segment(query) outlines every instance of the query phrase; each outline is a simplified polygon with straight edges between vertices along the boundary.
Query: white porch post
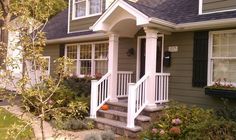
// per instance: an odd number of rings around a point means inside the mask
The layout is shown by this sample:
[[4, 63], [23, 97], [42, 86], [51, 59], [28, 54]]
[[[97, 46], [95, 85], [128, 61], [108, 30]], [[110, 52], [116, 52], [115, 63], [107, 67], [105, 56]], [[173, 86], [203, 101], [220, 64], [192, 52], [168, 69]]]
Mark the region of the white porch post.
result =
[[118, 63], [118, 51], [119, 41], [119, 37], [118, 35], [114, 33], [110, 33], [109, 36], [109, 53], [108, 58], [109, 56], [108, 65], [108, 72], [112, 73], [111, 74], [109, 86], [110, 101], [112, 102], [116, 102], [118, 101], [117, 96], [117, 79]]
[[157, 53], [156, 55], [157, 49], [157, 35], [158, 31], [154, 29], [148, 28], [144, 28], [144, 29], [146, 33], [146, 50], [145, 71], [146, 74], [149, 74], [149, 77], [147, 85], [147, 106], [148, 108], [152, 108], [156, 107], [155, 100], [155, 83], [156, 65], [156, 61]]

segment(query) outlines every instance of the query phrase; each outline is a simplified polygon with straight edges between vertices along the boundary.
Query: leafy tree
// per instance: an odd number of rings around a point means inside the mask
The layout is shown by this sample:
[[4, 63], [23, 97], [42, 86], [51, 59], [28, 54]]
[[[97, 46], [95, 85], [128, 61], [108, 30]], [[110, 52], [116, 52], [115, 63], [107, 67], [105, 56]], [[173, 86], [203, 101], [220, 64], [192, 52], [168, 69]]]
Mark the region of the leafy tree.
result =
[[[55, 101], [58, 106], [54, 106], [51, 100], [54, 95], [55, 97], [58, 92], [60, 85], [64, 78], [68, 76], [70, 72], [71, 72], [69, 68], [73, 64], [72, 60], [65, 58], [60, 58], [55, 62], [57, 65], [56, 72], [58, 73], [58, 77], [51, 77], [47, 72], [47, 63], [42, 54], [44, 48], [46, 44], [46, 39], [45, 34], [43, 30], [48, 21], [51, 16], [56, 14], [58, 11], [62, 10], [65, 5], [63, 0], [0, 0], [1, 10], [1, 14], [3, 22], [3, 26], [4, 31], [9, 32], [14, 32], [17, 36], [17, 44], [12, 46], [8, 45], [7, 41], [3, 41], [1, 44], [1, 47], [4, 53], [9, 48], [18, 50], [20, 55], [13, 58], [10, 56], [5, 55], [4, 63], [6, 67], [6, 70], [0, 74], [1, 81], [7, 84], [12, 86], [22, 98], [23, 103], [26, 103], [24, 107], [26, 111], [30, 112], [29, 104], [34, 107], [37, 113], [36, 116], [40, 121], [41, 132], [43, 140], [45, 139], [44, 122], [50, 114], [54, 119], [60, 119], [64, 117], [69, 117], [70, 115], [79, 114], [79, 111], [83, 112], [87, 109], [85, 105], [79, 102], [73, 102], [67, 107], [70, 113], [65, 115], [61, 111], [66, 109], [60, 107], [60, 104], [64, 103], [63, 99], [59, 101]], [[19, 68], [21, 63], [23, 63], [23, 70], [21, 76], [17, 77], [14, 73], [14, 69]], [[19, 136], [14, 134], [10, 133], [12, 137], [13, 136]], [[34, 123], [34, 119], [32, 117], [32, 122], [28, 123]], [[16, 16], [15, 20], [11, 20]], [[14, 96], [14, 94], [9, 94]]]

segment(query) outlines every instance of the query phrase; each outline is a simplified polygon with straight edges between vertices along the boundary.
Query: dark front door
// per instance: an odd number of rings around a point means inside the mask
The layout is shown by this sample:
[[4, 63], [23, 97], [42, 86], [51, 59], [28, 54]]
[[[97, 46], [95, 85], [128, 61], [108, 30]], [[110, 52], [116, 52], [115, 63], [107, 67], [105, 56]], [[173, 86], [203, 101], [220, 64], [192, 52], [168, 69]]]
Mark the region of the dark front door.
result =
[[[146, 48], [146, 39], [144, 38], [145, 39], [141, 39], [140, 54], [140, 78], [142, 78], [145, 74], [145, 58], [146, 52], [145, 54], [146, 50], [145, 52]], [[157, 51], [156, 70], [157, 73], [161, 72], [162, 54], [162, 46], [163, 40], [162, 40], [163, 38], [162, 37], [158, 37], [157, 42]]]

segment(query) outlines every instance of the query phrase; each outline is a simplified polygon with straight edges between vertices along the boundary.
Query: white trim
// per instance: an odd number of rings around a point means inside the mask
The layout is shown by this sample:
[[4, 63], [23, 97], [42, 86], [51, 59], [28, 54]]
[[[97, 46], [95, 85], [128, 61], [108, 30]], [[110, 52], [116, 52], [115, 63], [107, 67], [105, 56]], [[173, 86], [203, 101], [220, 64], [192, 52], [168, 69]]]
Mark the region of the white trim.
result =
[[82, 61], [86, 61], [87, 60], [91, 61], [91, 76], [94, 76], [96, 74], [95, 71], [95, 61], [101, 60], [102, 61], [108, 61], [108, 57], [107, 59], [95, 59], [95, 44], [108, 43], [110, 42], [106, 41], [94, 41], [96, 42], [92, 42], [76, 43], [71, 43], [71, 44], [69, 43], [65, 45], [65, 50], [64, 54], [66, 58], [67, 56], [67, 47], [69, 46], [73, 46], [73, 45], [77, 46], [77, 57], [76, 62], [77, 60], [76, 67], [76, 73], [77, 77], [81, 77], [81, 78], [85, 77], [85, 75], [81, 75], [80, 70], [81, 65], [80, 61], [81, 63], [80, 54], [80, 46], [83, 45], [91, 45], [92, 49], [91, 51], [92, 55], [91, 59], [82, 59]]
[[102, 26], [102, 22], [104, 22], [110, 15], [111, 14], [114, 12], [117, 7], [120, 7], [128, 12], [135, 17], [136, 17], [136, 24], [139, 25], [144, 25], [149, 23], [149, 19], [148, 16], [138, 10], [132, 6], [122, 0], [116, 0], [116, 1], [111, 4], [111, 5], [102, 15], [93, 25], [93, 26], [89, 28], [94, 31], [98, 31], [105, 30], [106, 26], [105, 28], [103, 24]]
[[[212, 58], [221, 59], [225, 59], [228, 57], [212, 57], [213, 47], [213, 36], [214, 34], [229, 33], [236, 33], [236, 29], [232, 29], [234, 30], [226, 30], [214, 31], [210, 31], [209, 34], [209, 40], [208, 55], [208, 72], [207, 81], [207, 85], [209, 86], [213, 84], [213, 63]], [[229, 57], [231, 58], [227, 58], [230, 59], [236, 59], [236, 57]], [[236, 84], [236, 83], [232, 83], [235, 84]]]
[[76, 42], [81, 41], [95, 40], [100, 39], [108, 39], [108, 35], [107, 35], [103, 33], [96, 33], [88, 35], [84, 35], [78, 36], [70, 37], [55, 39], [47, 40], [46, 42], [47, 44], [58, 43], [73, 42], [78, 41]]
[[43, 56], [40, 58], [48, 59], [48, 67], [47, 74], [50, 75], [51, 65], [51, 56]]
[[[140, 57], [141, 49], [141, 39], [145, 39], [147, 37], [145, 36], [138, 36], [137, 39], [137, 50], [136, 65], [136, 80], [137, 82], [140, 78], [140, 70], [141, 66], [140, 63], [141, 65], [140, 59], [141, 55]], [[157, 37], [162, 37], [162, 53], [161, 60], [162, 58], [161, 63], [161, 73], [163, 73], [164, 66], [163, 65], [164, 49], [164, 34], [158, 34]]]
[[70, 21], [71, 15], [70, 17], [71, 13], [70, 15], [71, 9], [71, 0], [69, 0], [69, 2], [68, 7], [69, 5], [68, 9], [68, 13], [66, 14], [68, 14], [68, 18], [67, 31], [68, 35], [70, 32]]
[[100, 4], [101, 8], [100, 6], [101, 10], [100, 8], [101, 11], [99, 13], [91, 14], [90, 13], [89, 9], [90, 11], [90, 5], [89, 0], [82, 0], [80, 1], [85, 1], [86, 3], [85, 12], [85, 16], [77, 17], [75, 15], [76, 10], [75, 12], [76, 9], [75, 4], [75, 0], [71, 0], [73, 1], [72, 4], [73, 4], [72, 7], [72, 12], [71, 10], [72, 14], [72, 20], [75, 20], [87, 18], [100, 15], [102, 14], [102, 9], [103, 11], [102, 6], [103, 3], [102, 0], [101, 1], [101, 6]]
[[203, 0], [199, 0], [199, 13], [198, 11], [199, 15], [202, 15], [203, 2]]

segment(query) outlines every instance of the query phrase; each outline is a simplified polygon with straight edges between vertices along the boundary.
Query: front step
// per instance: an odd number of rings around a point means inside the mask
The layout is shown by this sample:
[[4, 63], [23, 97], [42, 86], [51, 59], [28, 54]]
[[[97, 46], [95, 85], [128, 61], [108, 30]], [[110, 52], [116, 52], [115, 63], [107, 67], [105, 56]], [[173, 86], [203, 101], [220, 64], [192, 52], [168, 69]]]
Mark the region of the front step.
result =
[[143, 129], [139, 126], [135, 126], [135, 128], [127, 128], [126, 126], [127, 124], [123, 122], [113, 120], [105, 118], [98, 117], [93, 121], [95, 121], [95, 125], [98, 129], [105, 130], [111, 130], [116, 134], [117, 134], [128, 137], [135, 138], [137, 137], [137, 133], [141, 131]]
[[[109, 110], [105, 111], [103, 110], [99, 110], [98, 112], [98, 116], [101, 117], [109, 119], [118, 121], [122, 122], [127, 123], [127, 114], [128, 113], [114, 110]], [[151, 120], [151, 118], [147, 116], [141, 115], [139, 115], [135, 120], [135, 125], [140, 126], [145, 129], [145, 127], [146, 129]]]
[[115, 132], [114, 133], [131, 138], [137, 138], [139, 132], [140, 132], [145, 129], [146, 129], [150, 126], [150, 122], [159, 118], [161, 110], [163, 109], [163, 104], [162, 106], [161, 104], [157, 110], [148, 110], [144, 109], [140, 115], [135, 119], [135, 123], [136, 127], [132, 129], [128, 128], [127, 127], [127, 111], [128, 107], [127, 106], [127, 102], [123, 101], [118, 101], [120, 102], [108, 102], [105, 104], [109, 105], [109, 110], [103, 111], [105, 110], [99, 110], [97, 113], [98, 118], [94, 119], [95, 122], [95, 126], [99, 129], [100, 129], [104, 130], [109, 129]]

